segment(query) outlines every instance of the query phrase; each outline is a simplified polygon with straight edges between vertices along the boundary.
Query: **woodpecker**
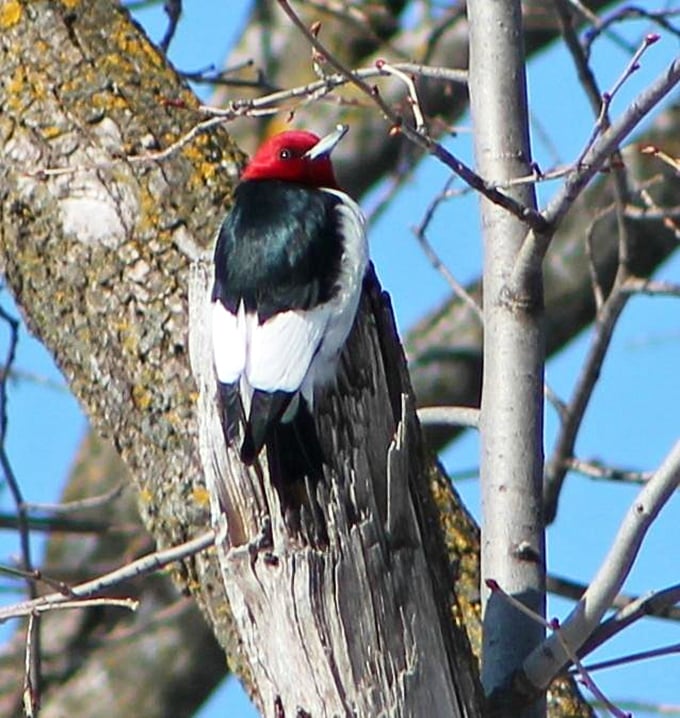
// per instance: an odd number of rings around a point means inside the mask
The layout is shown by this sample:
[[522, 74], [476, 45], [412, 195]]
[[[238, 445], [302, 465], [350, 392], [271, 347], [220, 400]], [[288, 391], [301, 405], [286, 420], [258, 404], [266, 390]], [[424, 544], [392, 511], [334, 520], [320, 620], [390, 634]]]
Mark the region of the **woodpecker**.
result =
[[212, 341], [225, 438], [230, 446], [237, 439], [239, 423], [245, 424], [240, 454], [243, 463], [254, 464], [264, 446], [277, 451], [288, 462], [292, 440], [304, 456], [294, 465], [293, 472], [319, 459], [310, 433], [314, 432], [311, 416], [316, 390], [332, 381], [341, 352], [355, 320], [368, 260], [365, 219], [357, 203], [339, 188], [329, 155], [349, 128], [339, 124], [334, 131], [321, 139], [309, 131], [285, 131], [270, 138], [254, 154], [234, 192], [233, 205], [218, 231], [214, 255], [214, 283], [212, 291]]

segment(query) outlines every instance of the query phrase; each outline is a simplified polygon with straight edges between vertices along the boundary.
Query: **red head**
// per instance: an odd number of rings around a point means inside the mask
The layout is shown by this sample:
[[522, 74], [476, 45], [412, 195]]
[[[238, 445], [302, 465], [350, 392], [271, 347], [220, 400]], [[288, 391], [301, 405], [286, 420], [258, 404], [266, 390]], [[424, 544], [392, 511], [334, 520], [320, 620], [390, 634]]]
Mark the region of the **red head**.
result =
[[298, 183], [314, 187], [338, 188], [330, 158], [330, 153], [348, 130], [347, 125], [338, 125], [335, 131], [321, 139], [313, 133], [302, 131], [286, 131], [271, 137], [259, 148], [247, 166], [242, 176], [241, 180], [274, 179]]

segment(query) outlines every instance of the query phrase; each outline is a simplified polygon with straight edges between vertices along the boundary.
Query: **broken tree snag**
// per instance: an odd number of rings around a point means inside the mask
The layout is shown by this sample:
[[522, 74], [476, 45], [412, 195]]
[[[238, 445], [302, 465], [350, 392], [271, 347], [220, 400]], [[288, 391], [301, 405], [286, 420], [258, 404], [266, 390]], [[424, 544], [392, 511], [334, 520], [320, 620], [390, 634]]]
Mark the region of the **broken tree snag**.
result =
[[[324, 476], [311, 490], [319, 516], [305, 516], [304, 501], [299, 516], [299, 531], [292, 531], [265, 467], [244, 467], [235, 451], [226, 448], [220, 423], [210, 345], [209, 299], [210, 269], [206, 263], [194, 266], [190, 291], [190, 343], [193, 369], [199, 388], [199, 427], [201, 456], [211, 497], [213, 521], [224, 528], [218, 551], [225, 587], [252, 672], [261, 710], [266, 716], [295, 715], [301, 710], [313, 716], [433, 715], [462, 716], [482, 715], [474, 661], [465, 634], [450, 620], [451, 582], [427, 488], [428, 462], [413, 407], [413, 398], [387, 295], [382, 293], [372, 269], [366, 279], [359, 314], [341, 361], [337, 385], [321, 396], [315, 409], [317, 431], [325, 459]], [[326, 541], [314, 541], [317, 522], [322, 521]]]

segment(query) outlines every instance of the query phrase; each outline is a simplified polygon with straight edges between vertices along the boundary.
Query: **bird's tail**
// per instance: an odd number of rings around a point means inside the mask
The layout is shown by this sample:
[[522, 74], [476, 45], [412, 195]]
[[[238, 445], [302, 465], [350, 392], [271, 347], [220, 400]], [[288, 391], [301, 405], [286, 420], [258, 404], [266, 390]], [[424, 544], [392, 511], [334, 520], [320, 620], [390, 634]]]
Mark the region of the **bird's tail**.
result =
[[220, 418], [226, 443], [229, 447], [237, 440], [239, 431], [239, 426], [243, 419], [244, 415], [238, 386], [238, 382], [232, 383], [228, 383], [218, 382], [218, 394], [220, 413]]
[[305, 401], [301, 400], [294, 416], [290, 420], [277, 422], [271, 425], [266, 444], [268, 461], [273, 479], [283, 487], [298, 481], [318, 481], [323, 475], [323, 455], [313, 417]]
[[267, 457], [271, 480], [277, 490], [286, 522], [291, 532], [303, 534], [312, 545], [319, 546], [328, 544], [328, 537], [325, 520], [318, 499], [317, 488], [323, 480], [324, 458], [313, 417], [305, 401], [303, 399], [294, 417], [289, 421], [280, 421], [272, 426], [266, 443]]
[[293, 394], [281, 392], [273, 393], [255, 391], [250, 405], [250, 415], [246, 422], [238, 384], [219, 383], [219, 397], [223, 430], [227, 444], [231, 446], [238, 441], [240, 425], [244, 424], [243, 440], [240, 451], [241, 460], [248, 465], [254, 464], [262, 449], [266, 447], [270, 478], [278, 493], [285, 518], [290, 530], [304, 534], [313, 545], [323, 545], [328, 541], [324, 518], [317, 497], [317, 488], [323, 479], [324, 455], [319, 439], [314, 418], [305, 400]]
[[268, 441], [273, 428], [279, 423], [296, 394], [282, 391], [272, 392], [266, 392], [255, 389], [251, 400], [250, 413], [245, 428], [244, 439], [240, 450], [241, 459], [245, 464], [250, 465], [254, 463], [263, 447]]

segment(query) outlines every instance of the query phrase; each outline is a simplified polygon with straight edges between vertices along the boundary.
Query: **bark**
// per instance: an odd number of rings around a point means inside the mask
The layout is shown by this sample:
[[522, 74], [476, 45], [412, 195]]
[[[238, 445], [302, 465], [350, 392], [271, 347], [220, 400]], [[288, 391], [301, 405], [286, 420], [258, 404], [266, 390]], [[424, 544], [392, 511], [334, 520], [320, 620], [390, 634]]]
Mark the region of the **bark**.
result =
[[[174, 545], [206, 529], [210, 520], [207, 495], [196, 451], [195, 386], [191, 380], [186, 349], [186, 289], [190, 257], [210, 246], [218, 216], [222, 216], [241, 157], [221, 128], [202, 136], [164, 163], [133, 164], [120, 158], [167, 145], [196, 124], [196, 101], [124, 11], [109, 1], [84, 4], [49, 2], [15, 3], [16, 13], [3, 15], [6, 24], [0, 37], [3, 113], [0, 117], [3, 159], [0, 169], [1, 206], [0, 266], [29, 326], [53, 354], [99, 434], [109, 437], [124, 459], [138, 488], [139, 507], [143, 520], [160, 546]], [[229, 648], [232, 666], [239, 667], [239, 655], [216, 566], [208, 553], [185, 563], [178, 573], [181, 583], [194, 593], [222, 645]], [[42, 175], [39, 170], [58, 167], [75, 169], [64, 174]], [[167, 100], [182, 100], [187, 108], [172, 107]]]

